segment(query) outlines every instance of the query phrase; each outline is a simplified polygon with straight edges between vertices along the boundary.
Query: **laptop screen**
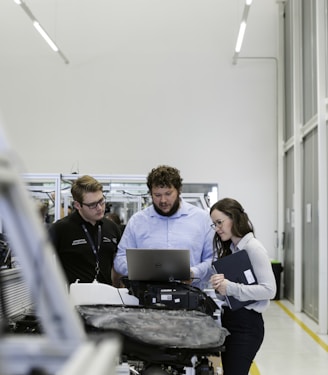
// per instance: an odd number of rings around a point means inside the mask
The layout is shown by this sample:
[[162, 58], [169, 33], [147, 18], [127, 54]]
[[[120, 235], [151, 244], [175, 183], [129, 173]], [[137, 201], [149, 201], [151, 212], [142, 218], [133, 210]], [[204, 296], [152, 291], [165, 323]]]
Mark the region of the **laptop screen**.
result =
[[135, 281], [173, 281], [177, 280], [184, 281], [190, 279], [190, 251], [185, 249], [126, 249], [128, 272], [128, 279]]

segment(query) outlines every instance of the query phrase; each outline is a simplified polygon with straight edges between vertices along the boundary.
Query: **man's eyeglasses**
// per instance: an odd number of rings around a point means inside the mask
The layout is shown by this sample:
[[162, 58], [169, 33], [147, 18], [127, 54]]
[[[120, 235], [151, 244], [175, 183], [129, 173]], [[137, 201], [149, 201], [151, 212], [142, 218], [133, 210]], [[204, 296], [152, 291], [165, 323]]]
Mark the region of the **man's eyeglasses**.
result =
[[217, 220], [210, 225], [213, 230], [215, 230], [217, 226], [218, 227], [222, 227], [223, 224], [226, 219], [222, 219], [224, 220]]
[[105, 205], [106, 201], [105, 197], [104, 197], [99, 200], [100, 201], [89, 203], [79, 203], [83, 206], [84, 205], [88, 207], [90, 209], [96, 209], [98, 205], [102, 206]]

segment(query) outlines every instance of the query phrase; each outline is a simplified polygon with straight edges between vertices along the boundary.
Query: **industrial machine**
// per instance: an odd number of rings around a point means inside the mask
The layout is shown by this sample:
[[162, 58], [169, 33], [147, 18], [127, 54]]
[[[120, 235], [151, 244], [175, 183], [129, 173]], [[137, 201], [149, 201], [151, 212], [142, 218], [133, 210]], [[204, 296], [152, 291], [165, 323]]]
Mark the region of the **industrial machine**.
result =
[[[207, 355], [219, 355], [225, 337], [228, 333], [218, 325], [212, 317], [200, 311], [178, 311], [140, 306], [139, 301], [124, 288], [118, 289], [96, 283], [89, 285], [72, 285], [69, 293], [65, 284], [61, 269], [56, 262], [52, 247], [36, 206], [33, 201], [15, 161], [16, 156], [6, 139], [0, 123], [0, 221], [18, 261], [16, 268], [0, 270], [1, 321], [0, 356], [0, 374], [5, 375], [125, 375], [142, 373], [144, 375], [169, 374], [213, 374], [212, 368], [207, 359]], [[8, 316], [19, 311], [11, 311], [7, 303], [10, 298], [17, 309], [17, 301], [24, 302], [21, 313], [32, 312], [37, 324], [41, 327], [37, 334], [11, 333], [8, 327]], [[24, 299], [17, 294], [8, 296], [8, 285], [13, 282], [18, 284], [17, 290], [24, 286]], [[206, 341], [199, 340], [201, 332], [206, 332]], [[155, 336], [161, 336], [161, 341], [152, 341]], [[9, 253], [1, 252], [7, 260]], [[56, 193], [61, 193], [58, 185]]]

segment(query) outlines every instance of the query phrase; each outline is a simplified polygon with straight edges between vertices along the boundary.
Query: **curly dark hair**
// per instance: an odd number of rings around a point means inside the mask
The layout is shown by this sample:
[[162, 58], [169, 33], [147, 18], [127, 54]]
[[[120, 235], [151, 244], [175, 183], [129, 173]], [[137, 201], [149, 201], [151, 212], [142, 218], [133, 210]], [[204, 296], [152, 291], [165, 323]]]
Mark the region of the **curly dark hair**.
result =
[[150, 193], [153, 187], [175, 187], [180, 193], [182, 186], [182, 179], [180, 175], [180, 171], [176, 168], [165, 165], [161, 165], [156, 168], [153, 168], [148, 175], [147, 180], [147, 186]]
[[[213, 204], [210, 210], [210, 214], [215, 210], [221, 211], [232, 220], [232, 226], [231, 230], [233, 235], [239, 237], [244, 237], [247, 233], [252, 232], [254, 235], [254, 228], [247, 214], [240, 203], [234, 199], [230, 198], [224, 198]], [[232, 252], [230, 250], [231, 240], [226, 241], [222, 241], [219, 235], [216, 232], [213, 241], [213, 245], [214, 251], [219, 258], [230, 254]]]

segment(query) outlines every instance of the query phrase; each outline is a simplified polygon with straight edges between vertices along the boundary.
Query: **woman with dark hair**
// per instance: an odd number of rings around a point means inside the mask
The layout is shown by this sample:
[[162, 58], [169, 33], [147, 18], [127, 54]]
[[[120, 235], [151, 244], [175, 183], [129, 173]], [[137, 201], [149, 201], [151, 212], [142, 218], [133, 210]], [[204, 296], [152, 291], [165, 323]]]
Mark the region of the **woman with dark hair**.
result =
[[222, 363], [224, 375], [247, 375], [253, 360], [263, 341], [264, 335], [264, 324], [262, 314], [268, 307], [271, 299], [276, 295], [276, 283], [271, 264], [266, 250], [262, 244], [255, 238], [253, 226], [247, 214], [239, 202], [230, 198], [224, 198], [213, 205], [210, 210], [210, 215], [213, 223], [211, 227], [215, 230], [214, 243], [214, 259], [216, 260], [245, 249], [252, 265], [257, 284], [245, 285], [226, 279], [224, 274], [212, 274], [210, 281], [219, 297], [231, 296], [240, 301], [253, 301], [238, 310], [232, 310], [223, 303], [222, 320], [222, 326], [228, 329], [230, 333], [225, 342], [225, 350], [222, 354]]

